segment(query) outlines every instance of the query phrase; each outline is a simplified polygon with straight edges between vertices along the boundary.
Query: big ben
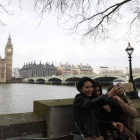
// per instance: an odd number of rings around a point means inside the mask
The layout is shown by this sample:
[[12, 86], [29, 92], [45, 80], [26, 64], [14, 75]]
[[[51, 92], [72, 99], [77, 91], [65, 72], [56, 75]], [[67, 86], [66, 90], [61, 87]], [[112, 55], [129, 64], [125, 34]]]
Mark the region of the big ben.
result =
[[6, 68], [6, 81], [7, 81], [11, 80], [12, 76], [12, 66], [13, 52], [13, 46], [11, 42], [11, 39], [10, 34], [5, 48], [5, 54]]

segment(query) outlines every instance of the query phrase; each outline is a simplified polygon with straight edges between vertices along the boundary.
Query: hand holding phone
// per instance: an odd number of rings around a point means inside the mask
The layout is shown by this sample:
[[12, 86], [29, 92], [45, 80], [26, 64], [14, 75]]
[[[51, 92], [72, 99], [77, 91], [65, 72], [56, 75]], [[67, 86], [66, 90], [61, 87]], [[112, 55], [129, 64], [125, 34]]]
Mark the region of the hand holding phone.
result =
[[129, 92], [134, 91], [133, 84], [131, 83], [121, 83], [119, 86], [124, 88], [124, 92]]

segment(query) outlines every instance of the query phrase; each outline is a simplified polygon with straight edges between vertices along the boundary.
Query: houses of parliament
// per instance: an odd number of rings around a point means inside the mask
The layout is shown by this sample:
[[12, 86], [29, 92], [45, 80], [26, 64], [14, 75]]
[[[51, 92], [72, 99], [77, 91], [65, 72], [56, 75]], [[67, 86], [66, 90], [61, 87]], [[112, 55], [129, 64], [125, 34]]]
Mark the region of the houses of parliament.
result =
[[0, 58], [0, 82], [7, 82], [11, 80], [12, 76], [12, 68], [13, 54], [13, 46], [11, 42], [11, 38], [9, 34], [9, 37], [7, 43], [5, 47], [5, 58], [1, 58], [1, 55]]

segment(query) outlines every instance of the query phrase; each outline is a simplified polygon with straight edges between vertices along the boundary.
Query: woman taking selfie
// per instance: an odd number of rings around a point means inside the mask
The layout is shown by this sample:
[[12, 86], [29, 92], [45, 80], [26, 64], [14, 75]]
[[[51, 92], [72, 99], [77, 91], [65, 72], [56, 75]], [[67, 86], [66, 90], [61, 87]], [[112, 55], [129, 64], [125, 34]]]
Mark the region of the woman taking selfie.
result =
[[[136, 135], [135, 137], [136, 132], [135, 119], [137, 117], [138, 113], [135, 107], [134, 106], [133, 102], [129, 99], [128, 98], [125, 94], [124, 91], [123, 93], [117, 96], [112, 97], [112, 102], [110, 104], [111, 112], [113, 116], [114, 121], [119, 121], [124, 124], [123, 130], [120, 134], [123, 140], [137, 140]], [[109, 88], [108, 91], [111, 91], [113, 87], [113, 86]], [[114, 132], [114, 136], [116, 137], [115, 134]], [[118, 138], [114, 139], [116, 138], [113, 139], [115, 140]]]
[[[100, 124], [104, 125], [104, 122], [100, 123], [97, 116], [95, 109], [103, 106], [109, 104], [111, 96], [117, 95], [121, 93], [122, 93], [123, 89], [121, 86], [120, 88], [118, 83], [115, 87], [114, 87], [106, 94], [100, 96], [94, 99], [92, 95], [95, 94], [95, 85], [92, 79], [91, 79], [87, 77], [83, 77], [78, 83], [77, 85], [77, 89], [80, 93], [75, 96], [73, 104], [73, 108], [74, 118], [75, 124], [76, 124], [73, 132], [74, 134], [74, 140], [82, 140], [81, 134], [82, 135], [83, 135], [89, 140], [103, 140], [105, 139], [101, 136], [100, 135], [99, 126]], [[112, 123], [113, 127], [119, 130], [120, 131], [122, 131], [123, 127], [124, 126], [120, 123]]]

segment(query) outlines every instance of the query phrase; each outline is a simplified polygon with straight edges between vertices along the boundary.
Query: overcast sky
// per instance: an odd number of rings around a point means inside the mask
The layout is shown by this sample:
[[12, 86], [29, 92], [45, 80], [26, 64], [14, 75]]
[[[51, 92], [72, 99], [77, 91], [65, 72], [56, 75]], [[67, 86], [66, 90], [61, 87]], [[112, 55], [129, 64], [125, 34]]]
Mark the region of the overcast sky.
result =
[[1, 3], [9, 10], [14, 11], [14, 15], [10, 16], [4, 13], [0, 13], [0, 18], [7, 26], [0, 26], [0, 54], [2, 58], [4, 58], [5, 48], [9, 34], [10, 33], [14, 50], [13, 59], [13, 68], [17, 67], [21, 68], [24, 63], [28, 63], [34, 61], [37, 63], [41, 62], [44, 63], [48, 62], [52, 63], [53, 62], [55, 66], [59, 66], [60, 61], [63, 64], [67, 62], [71, 64], [77, 65], [81, 63], [84, 65], [87, 65], [87, 63], [93, 67], [97, 66], [101, 66], [118, 67], [128, 66], [128, 57], [125, 51], [129, 40], [134, 49], [133, 56], [133, 67], [140, 67], [139, 61], [140, 59], [140, 43], [138, 43], [133, 39], [124, 39], [121, 28], [116, 30], [114, 30], [114, 34], [112, 34], [112, 39], [110, 39], [105, 42], [97, 42], [95, 43], [92, 39], [85, 43], [79, 39], [77, 35], [69, 35], [69, 31], [63, 30], [57, 23], [56, 16], [51, 16], [44, 21], [43, 20], [38, 28], [39, 21], [40, 21], [39, 17], [35, 14], [33, 5], [33, 1], [25, 0], [22, 3], [22, 11], [19, 7], [18, 0], [14, 3], [15, 0], [8, 7], [8, 0], [6, 0]]

